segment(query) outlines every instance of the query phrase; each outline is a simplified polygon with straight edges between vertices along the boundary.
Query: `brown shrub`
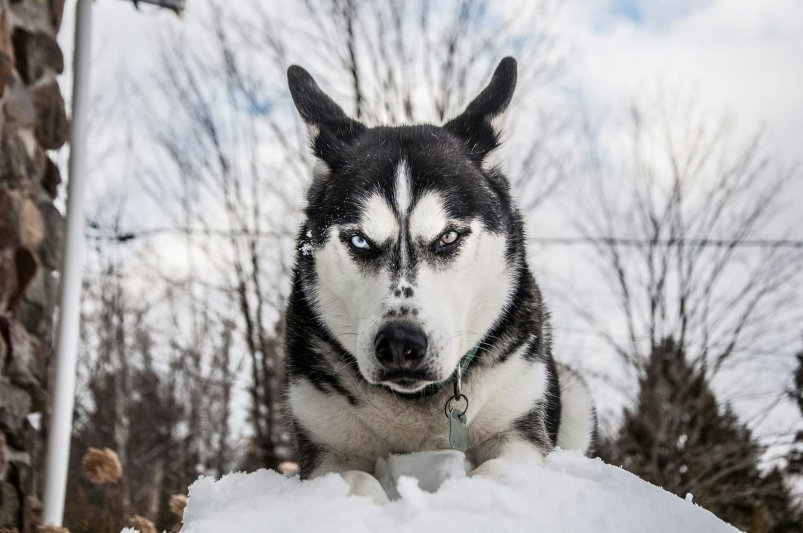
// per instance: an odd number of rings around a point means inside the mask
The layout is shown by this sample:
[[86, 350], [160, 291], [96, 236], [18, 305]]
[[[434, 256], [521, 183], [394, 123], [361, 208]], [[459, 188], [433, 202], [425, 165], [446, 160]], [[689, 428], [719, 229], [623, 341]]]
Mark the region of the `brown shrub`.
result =
[[182, 494], [175, 494], [170, 497], [169, 503], [169, 507], [170, 511], [178, 517], [181, 518], [183, 517], [184, 510], [187, 504], [187, 496]]
[[84, 472], [87, 478], [94, 484], [99, 484], [115, 482], [121, 478], [123, 473], [121, 464], [116, 453], [112, 450], [108, 448], [101, 449], [93, 448], [89, 448], [82, 461]]
[[153, 522], [146, 518], [142, 516], [138, 515], [133, 515], [129, 520], [129, 526], [140, 531], [140, 533], [158, 533], [155, 526]]

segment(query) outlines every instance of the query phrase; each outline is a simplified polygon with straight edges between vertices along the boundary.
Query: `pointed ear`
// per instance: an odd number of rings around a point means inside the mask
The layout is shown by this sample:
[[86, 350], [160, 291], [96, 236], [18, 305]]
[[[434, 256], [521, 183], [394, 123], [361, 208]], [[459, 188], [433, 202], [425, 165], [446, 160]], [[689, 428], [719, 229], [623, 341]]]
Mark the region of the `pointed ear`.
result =
[[490, 82], [474, 100], [470, 102], [463, 113], [445, 124], [444, 128], [463, 140], [467, 144], [470, 157], [477, 162], [481, 162], [485, 156], [496, 148], [500, 143], [501, 121], [514, 93], [517, 79], [517, 64], [515, 59], [511, 57], [506, 57], [500, 63], [495, 70]]
[[307, 126], [310, 138], [310, 143], [314, 154], [318, 157], [331, 165], [336, 164], [344, 146], [365, 130], [365, 126], [361, 123], [348, 117], [339, 105], [323, 92], [309, 73], [303, 67], [293, 65], [288, 68], [287, 74], [289, 89], [296, 108]]

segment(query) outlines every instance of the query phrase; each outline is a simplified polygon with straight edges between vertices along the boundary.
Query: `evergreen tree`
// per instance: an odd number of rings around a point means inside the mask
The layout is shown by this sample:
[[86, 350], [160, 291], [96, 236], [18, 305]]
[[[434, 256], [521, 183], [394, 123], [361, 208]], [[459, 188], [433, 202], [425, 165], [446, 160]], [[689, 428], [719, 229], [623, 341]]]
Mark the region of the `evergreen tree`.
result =
[[721, 408], [703, 372], [689, 364], [681, 347], [670, 338], [653, 349], [642, 374], [637, 405], [631, 410], [626, 410], [619, 434], [614, 438], [602, 443], [600, 455], [609, 463], [621, 465], [638, 476], [682, 497], [692, 493], [694, 501], [740, 529], [753, 532], [803, 531], [803, 521], [795, 512], [791, 497], [780, 472], [775, 470], [763, 475], [758, 465], [762, 449], [754, 440], [748, 428], [740, 423], [729, 407]]
[[[803, 475], [803, 429], [796, 434], [792, 449], [789, 453], [787, 470], [790, 474], [797, 475]], [[798, 365], [794, 375], [793, 387], [790, 391], [790, 396], [797, 404], [802, 417], [803, 415], [803, 350], [797, 354]]]

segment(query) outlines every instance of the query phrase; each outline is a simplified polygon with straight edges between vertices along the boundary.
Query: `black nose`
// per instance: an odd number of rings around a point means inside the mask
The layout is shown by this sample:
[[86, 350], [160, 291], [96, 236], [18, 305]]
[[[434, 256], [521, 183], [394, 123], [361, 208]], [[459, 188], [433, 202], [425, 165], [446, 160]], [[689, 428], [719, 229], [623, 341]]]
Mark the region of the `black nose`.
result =
[[418, 368], [423, 360], [427, 349], [427, 337], [421, 329], [404, 322], [391, 322], [381, 327], [375, 338], [375, 355], [383, 367], [387, 370], [414, 370]]

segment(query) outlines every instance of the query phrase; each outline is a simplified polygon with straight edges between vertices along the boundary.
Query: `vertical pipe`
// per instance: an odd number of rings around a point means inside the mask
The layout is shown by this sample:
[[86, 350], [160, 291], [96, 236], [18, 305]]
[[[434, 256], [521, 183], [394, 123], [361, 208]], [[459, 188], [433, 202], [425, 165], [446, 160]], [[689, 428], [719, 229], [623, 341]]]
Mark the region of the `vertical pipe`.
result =
[[70, 135], [70, 148], [65, 236], [60, 277], [59, 300], [59, 316], [57, 333], [54, 384], [52, 391], [52, 413], [49, 426], [45, 467], [43, 523], [62, 526], [67, 478], [76, 375], [77, 354], [79, 337], [80, 305], [84, 251], [84, 203], [87, 119], [89, 94], [91, 47], [91, 28], [92, 0], [77, 0], [74, 41], [72, 104]]

